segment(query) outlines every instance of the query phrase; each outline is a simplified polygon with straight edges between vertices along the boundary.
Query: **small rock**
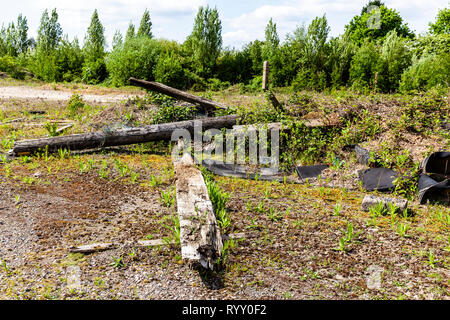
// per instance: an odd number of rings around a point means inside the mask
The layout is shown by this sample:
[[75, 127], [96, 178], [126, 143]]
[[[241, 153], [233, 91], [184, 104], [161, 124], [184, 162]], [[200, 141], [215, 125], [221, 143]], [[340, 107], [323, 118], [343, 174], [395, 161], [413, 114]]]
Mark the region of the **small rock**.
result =
[[379, 290], [381, 287], [382, 275], [384, 271], [385, 270], [381, 267], [376, 265], [373, 265], [369, 266], [366, 272], [367, 276], [366, 277], [366, 284], [368, 289], [375, 290]]
[[394, 204], [397, 206], [398, 210], [402, 211], [406, 209], [407, 207], [408, 201], [405, 199], [395, 198], [383, 197], [379, 197], [372, 195], [366, 195], [363, 200], [362, 205], [362, 210], [367, 211], [369, 211], [370, 208], [375, 206], [379, 203], [383, 204], [385, 209], [389, 210], [389, 208], [388, 204]]

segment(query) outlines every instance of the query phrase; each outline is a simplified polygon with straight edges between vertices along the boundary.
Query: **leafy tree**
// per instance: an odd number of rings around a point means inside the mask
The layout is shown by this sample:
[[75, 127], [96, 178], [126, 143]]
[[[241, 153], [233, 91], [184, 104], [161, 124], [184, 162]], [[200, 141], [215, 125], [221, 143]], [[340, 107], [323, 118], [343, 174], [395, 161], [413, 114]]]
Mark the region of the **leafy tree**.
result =
[[62, 35], [62, 29], [58, 21], [58, 15], [55, 8], [53, 9], [50, 17], [49, 17], [47, 8], [43, 13], [41, 18], [40, 25], [38, 31], [37, 44], [37, 49], [47, 53], [53, 52], [58, 46], [60, 42]]
[[149, 11], [146, 9], [142, 17], [139, 28], [137, 34], [138, 37], [145, 36], [152, 38], [153, 36], [151, 31], [152, 25], [152, 23], [150, 17]]
[[80, 47], [78, 39], [76, 37], [71, 43], [68, 39], [67, 35], [64, 36], [58, 49], [56, 53], [56, 61], [58, 72], [61, 76], [60, 80], [71, 82], [72, 81], [81, 81], [82, 75], [82, 69], [84, 62], [84, 55], [82, 50]]
[[349, 34], [351, 39], [360, 46], [365, 40], [373, 40], [382, 39], [387, 35], [389, 31], [394, 30], [396, 31], [398, 36], [409, 38], [413, 38], [414, 36], [413, 32], [409, 29], [407, 23], [404, 23], [402, 18], [396, 10], [387, 8], [381, 1], [370, 1], [363, 9], [360, 15], [353, 17], [349, 24], [345, 26], [345, 31]]
[[381, 88], [382, 91], [387, 92], [395, 91], [398, 89], [402, 73], [411, 63], [411, 53], [404, 40], [398, 36], [394, 30], [389, 32], [381, 48], [381, 53], [377, 69], [379, 76], [377, 86]]
[[38, 34], [35, 51], [30, 66], [34, 74], [38, 77], [48, 82], [57, 81], [60, 76], [57, 65], [56, 51], [60, 44], [62, 35], [62, 29], [58, 21], [58, 15], [55, 8], [53, 9], [51, 15], [49, 16], [47, 8], [43, 13], [41, 18], [40, 25], [38, 29]]
[[377, 71], [377, 67], [379, 58], [379, 54], [378, 50], [376, 46], [373, 42], [367, 41], [361, 45], [361, 46], [353, 57], [351, 64], [350, 71], [350, 81], [354, 87], [359, 88], [368, 87], [374, 85], [375, 78], [375, 74]]
[[212, 9], [208, 6], [204, 7], [200, 7], [196, 16], [192, 33], [188, 37], [185, 43], [188, 52], [192, 54], [193, 62], [196, 68], [196, 72], [202, 76], [210, 76], [214, 68], [222, 46], [222, 36], [221, 34], [222, 28], [217, 8]]
[[135, 34], [135, 28], [134, 24], [130, 21], [129, 26], [127, 30], [126, 36], [125, 38], [125, 42], [130, 41], [128, 40], [134, 39], [136, 35]]
[[123, 38], [121, 32], [118, 30], [117, 29], [113, 37], [112, 42], [112, 47], [114, 51], [115, 49], [123, 44]]
[[28, 38], [28, 25], [27, 18], [22, 16], [22, 13], [18, 16], [16, 28], [17, 46], [18, 53], [22, 53], [25, 54], [30, 46], [31, 42]]
[[412, 64], [402, 75], [400, 85], [400, 91], [405, 92], [412, 90], [427, 90], [438, 85], [446, 87], [450, 87], [450, 53], [432, 54], [427, 53], [418, 58], [414, 56]]
[[439, 10], [438, 14], [434, 23], [430, 23], [429, 26], [429, 30], [431, 34], [450, 34], [450, 8], [446, 8]]
[[104, 61], [106, 40], [104, 34], [104, 28], [100, 21], [97, 10], [95, 10], [92, 16], [91, 21], [86, 34], [84, 44], [83, 51], [86, 58], [83, 67], [83, 81], [94, 84], [103, 81], [107, 75], [106, 66]]
[[277, 50], [278, 50], [280, 41], [277, 32], [276, 24], [273, 21], [271, 17], [265, 29], [265, 41], [262, 50], [263, 59], [266, 60], [270, 60], [275, 54], [276, 56]]

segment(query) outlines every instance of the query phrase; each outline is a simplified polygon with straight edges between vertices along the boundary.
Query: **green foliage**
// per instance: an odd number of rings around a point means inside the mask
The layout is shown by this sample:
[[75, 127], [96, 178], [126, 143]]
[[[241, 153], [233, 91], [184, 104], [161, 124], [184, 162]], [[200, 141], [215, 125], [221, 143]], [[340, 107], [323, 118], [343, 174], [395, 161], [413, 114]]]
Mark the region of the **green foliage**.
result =
[[444, 53], [439, 55], [433, 54], [425, 54], [420, 58], [414, 57], [412, 61], [412, 65], [407, 69], [404, 72], [401, 77], [400, 88], [401, 92], [407, 92], [411, 90], [426, 90], [439, 85], [447, 88], [450, 84], [450, 53]]
[[198, 11], [194, 24], [193, 30], [186, 40], [185, 45], [188, 53], [192, 54], [192, 61], [195, 67], [195, 72], [201, 76], [210, 76], [214, 68], [222, 46], [222, 27], [217, 8], [212, 9], [208, 5], [205, 7], [201, 6]]
[[5, 72], [12, 77], [18, 79], [23, 79], [25, 78], [25, 74], [15, 58], [12, 57], [8, 55], [4, 55], [6, 56], [0, 57], [0, 71]]
[[84, 44], [83, 51], [86, 58], [82, 70], [82, 78], [84, 82], [91, 84], [96, 84], [103, 81], [107, 76], [106, 66], [104, 60], [105, 53], [104, 50], [106, 43], [104, 32], [104, 28], [99, 19], [97, 10], [95, 10], [91, 18], [91, 21], [86, 34]]
[[429, 25], [429, 29], [430, 33], [435, 34], [450, 34], [450, 8], [445, 8], [439, 10], [438, 14], [434, 23], [430, 23]]
[[55, 64], [56, 64], [58, 79], [56, 80], [61, 80], [69, 82], [74, 81], [81, 81], [83, 62], [84, 64], [84, 56], [79, 44], [77, 37], [71, 43], [67, 38], [67, 36], [62, 39], [60, 46], [56, 52], [56, 59]]
[[379, 77], [378, 78], [377, 85], [382, 91], [387, 92], [395, 91], [398, 89], [402, 73], [411, 63], [411, 54], [404, 40], [397, 36], [396, 31], [390, 31], [387, 35], [382, 45], [380, 57], [377, 68]]
[[75, 93], [76, 94], [73, 94], [67, 104], [67, 109], [69, 113], [69, 116], [72, 118], [82, 110], [84, 109], [85, 105], [84, 101], [83, 101], [81, 96]]
[[160, 56], [156, 65], [154, 73], [155, 79], [158, 82], [177, 88], [182, 89], [186, 87], [187, 80], [186, 75], [181, 62], [182, 61], [182, 57], [172, 52], [171, 53]]
[[359, 45], [363, 44], [365, 41], [370, 40], [384, 39], [390, 31], [395, 30], [400, 37], [413, 38], [414, 36], [413, 32], [409, 29], [407, 23], [404, 23], [402, 18], [396, 10], [387, 8], [384, 4], [379, 1], [371, 1], [363, 8], [363, 12], [359, 15], [352, 18], [348, 25], [345, 26], [345, 32], [349, 34], [352, 41]]
[[115, 86], [121, 86], [127, 84], [130, 77], [134, 77], [146, 80], [154, 80], [154, 75], [153, 70], [157, 64], [160, 52], [161, 52], [161, 45], [160, 41], [146, 37], [139, 37], [126, 40], [122, 45], [115, 47], [117, 48], [106, 57], [106, 67], [109, 73], [111, 79], [111, 83]]
[[153, 36], [151, 31], [152, 23], [150, 17], [149, 11], [146, 9], [142, 17], [139, 28], [137, 34], [138, 37], [144, 36], [150, 38], [154, 37]]
[[358, 88], [369, 87], [374, 85], [375, 77], [375, 73], [377, 69], [377, 65], [379, 60], [379, 53], [374, 43], [370, 42], [364, 42], [358, 50], [354, 56], [351, 63], [350, 71], [350, 81], [352, 85]]

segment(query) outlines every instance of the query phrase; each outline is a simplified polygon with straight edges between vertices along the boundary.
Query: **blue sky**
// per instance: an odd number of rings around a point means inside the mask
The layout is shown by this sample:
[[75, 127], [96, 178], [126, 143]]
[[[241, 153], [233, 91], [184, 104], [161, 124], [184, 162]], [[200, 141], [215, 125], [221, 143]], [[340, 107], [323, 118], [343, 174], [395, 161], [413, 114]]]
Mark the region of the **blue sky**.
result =
[[[27, 17], [30, 29], [30, 36], [35, 36], [43, 10], [57, 8], [63, 30], [71, 39], [76, 36], [82, 41], [94, 9], [98, 9], [100, 18], [105, 28], [105, 34], [109, 44], [114, 33], [118, 28], [124, 35], [130, 21], [138, 25], [144, 10], [148, 7], [153, 24], [153, 32], [157, 37], [176, 40], [182, 42], [191, 31], [195, 15], [199, 6], [204, 5], [217, 6], [222, 23], [223, 46], [240, 48], [244, 44], [255, 39], [263, 39], [265, 26], [271, 17], [277, 25], [279, 35], [282, 40], [299, 25], [308, 25], [314, 17], [326, 14], [331, 28], [331, 35], [336, 36], [342, 33], [345, 25], [355, 15], [359, 13], [368, 0], [283, 0], [279, 1], [267, 0], [221, 0], [217, 1], [203, 0], [48, 0], [21, 0], [11, 1], [1, 0], [1, 8], [0, 23], [6, 24], [16, 19], [20, 12]], [[386, 0], [385, 3], [388, 7], [396, 9], [413, 30], [417, 33], [427, 32], [428, 22], [433, 21], [439, 9], [450, 6], [450, 2], [446, 0]]]

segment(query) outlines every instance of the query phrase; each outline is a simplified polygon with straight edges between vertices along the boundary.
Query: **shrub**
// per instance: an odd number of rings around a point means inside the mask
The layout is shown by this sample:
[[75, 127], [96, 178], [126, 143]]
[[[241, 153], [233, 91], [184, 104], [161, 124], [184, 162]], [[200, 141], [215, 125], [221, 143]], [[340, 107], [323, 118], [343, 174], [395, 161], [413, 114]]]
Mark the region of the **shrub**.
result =
[[126, 41], [107, 56], [106, 61], [106, 67], [110, 75], [112, 85], [117, 86], [125, 85], [130, 77], [134, 77], [147, 80], [154, 80], [154, 69], [157, 63], [161, 48], [159, 41], [154, 39], [150, 39], [147, 37], [139, 37], [137, 38], [133, 38]]
[[73, 118], [77, 113], [85, 107], [85, 104], [81, 96], [75, 93], [76, 94], [73, 94], [67, 104], [67, 109], [69, 112], [69, 116]]
[[182, 89], [186, 87], [186, 76], [180, 61], [181, 57], [173, 53], [170, 53], [160, 57], [156, 65], [154, 73], [155, 79], [157, 81], [176, 88]]
[[97, 84], [103, 81], [107, 76], [106, 64], [103, 58], [99, 58], [98, 60], [92, 61], [87, 60], [84, 64], [82, 70], [82, 81], [88, 84]]
[[405, 70], [401, 77], [400, 90], [404, 92], [411, 90], [426, 90], [439, 85], [446, 87], [450, 86], [450, 53], [444, 53], [439, 55], [431, 54], [426, 54], [419, 59], [415, 57], [411, 66]]
[[21, 68], [17, 62], [14, 58], [8, 55], [6, 55], [0, 58], [0, 71], [5, 72], [12, 77], [18, 79], [23, 79], [25, 78], [25, 74], [21, 69]]
[[379, 58], [379, 54], [377, 49], [375, 45], [371, 42], [365, 42], [359, 49], [353, 57], [351, 64], [350, 71], [350, 82], [360, 86], [365, 87], [372, 86], [374, 83], [375, 74]]

